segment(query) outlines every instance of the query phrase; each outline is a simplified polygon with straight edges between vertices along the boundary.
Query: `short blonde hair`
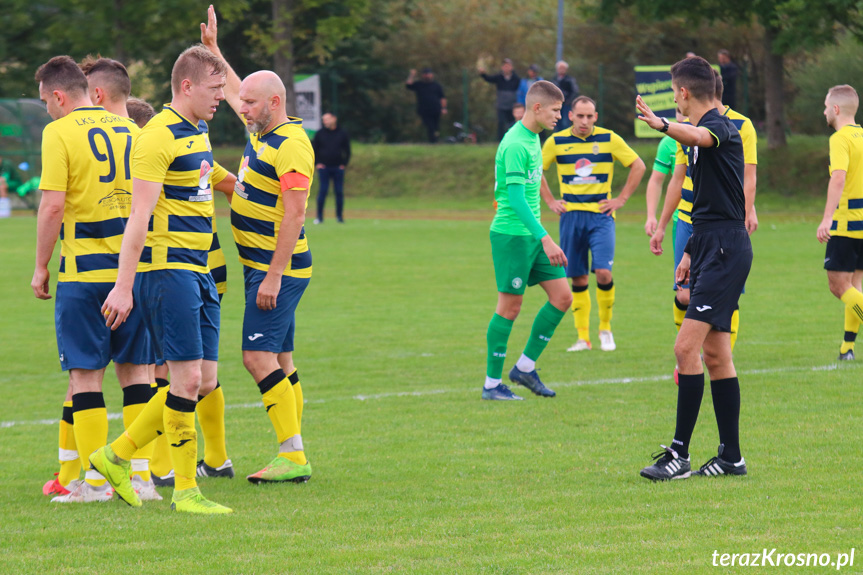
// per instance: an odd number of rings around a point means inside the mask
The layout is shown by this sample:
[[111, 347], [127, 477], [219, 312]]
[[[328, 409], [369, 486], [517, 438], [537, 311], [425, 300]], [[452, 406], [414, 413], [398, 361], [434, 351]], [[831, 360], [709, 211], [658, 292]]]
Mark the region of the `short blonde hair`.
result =
[[179, 93], [182, 80], [187, 79], [196, 84], [203, 82], [207, 75], [217, 75], [222, 76], [227, 73], [226, 63], [201, 44], [197, 44], [188, 48], [180, 54], [173, 67], [171, 77], [171, 86], [174, 94]]
[[827, 97], [828, 101], [839, 107], [842, 115], [853, 116], [856, 114], [859, 104], [859, 98], [855, 89], [851, 85], [838, 85], [831, 88], [828, 92]]

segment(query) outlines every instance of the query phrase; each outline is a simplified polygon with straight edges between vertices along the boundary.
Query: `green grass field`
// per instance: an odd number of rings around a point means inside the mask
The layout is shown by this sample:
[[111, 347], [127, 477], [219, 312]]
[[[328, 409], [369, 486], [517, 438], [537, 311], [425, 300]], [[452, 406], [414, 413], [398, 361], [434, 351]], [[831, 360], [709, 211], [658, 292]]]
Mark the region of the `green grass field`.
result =
[[[35, 218], [18, 217], [0, 222], [0, 382], [2, 389], [0, 440], [0, 573], [580, 573], [705, 573], [713, 569], [713, 553], [753, 553], [774, 548], [781, 553], [848, 553], [862, 542], [860, 490], [860, 367], [835, 364], [843, 329], [843, 306], [829, 293], [821, 264], [824, 250], [815, 239], [816, 217], [761, 215], [761, 228], [753, 238], [756, 259], [741, 305], [741, 335], [734, 355], [742, 384], [742, 446], [750, 472], [746, 478], [693, 479], [656, 485], [637, 476], [659, 444], [671, 441], [677, 390], [673, 384], [672, 255], [650, 255], [638, 207], [620, 217], [615, 270], [617, 297], [613, 325], [618, 351], [566, 353], [576, 334], [568, 314], [540, 361], [541, 375], [558, 398], [510, 403], [483, 402], [479, 399], [485, 365], [485, 331], [496, 301], [486, 220], [351, 219], [345, 224], [309, 228], [315, 275], [299, 309], [296, 358], [306, 394], [303, 436], [315, 472], [309, 484], [254, 487], [242, 478], [268, 462], [277, 446], [256, 387], [241, 363], [242, 277], [233, 244], [224, 232], [222, 241], [229, 264], [229, 283], [223, 306], [220, 377], [225, 392], [228, 450], [239, 476], [233, 480], [202, 479], [204, 494], [235, 509], [232, 516], [203, 518], [170, 513], [168, 500], [133, 509], [119, 502], [64, 506], [50, 503], [39, 489], [57, 468], [57, 425], [67, 381], [56, 360], [52, 303], [35, 300], [29, 287], [35, 244]], [[708, 391], [691, 448], [696, 466], [715, 454], [718, 439]], [[533, 316], [544, 301], [538, 289], [531, 289], [511, 338], [507, 371], [524, 346]], [[120, 412], [121, 398], [113, 373], [104, 382], [109, 412]], [[121, 433], [121, 421], [111, 420], [110, 436]], [[859, 549], [854, 566], [842, 572], [860, 572]], [[230, 222], [222, 215], [218, 227], [227, 232]], [[801, 572], [836, 571], [831, 565]]]

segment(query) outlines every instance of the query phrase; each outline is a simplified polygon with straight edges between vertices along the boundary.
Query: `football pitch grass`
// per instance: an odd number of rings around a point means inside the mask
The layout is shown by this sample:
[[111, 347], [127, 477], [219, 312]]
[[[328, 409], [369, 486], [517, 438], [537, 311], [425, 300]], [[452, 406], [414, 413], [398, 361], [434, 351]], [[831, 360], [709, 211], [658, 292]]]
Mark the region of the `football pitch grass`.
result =
[[[175, 514], [169, 510], [170, 489], [159, 489], [166, 500], [134, 509], [122, 503], [53, 505], [40, 489], [57, 469], [57, 425], [67, 381], [58, 364], [53, 325], [53, 302], [36, 301], [29, 286], [35, 247], [35, 217], [0, 220], [0, 382], [3, 388], [0, 415], [0, 573], [11, 573], [704, 573], [713, 569], [714, 553], [751, 553], [848, 553], [862, 543], [860, 490], [861, 362], [836, 365], [843, 328], [843, 306], [828, 292], [814, 218], [761, 215], [761, 228], [753, 237], [755, 260], [741, 308], [740, 338], [734, 354], [742, 389], [741, 436], [750, 475], [652, 484], [637, 474], [660, 444], [672, 440], [675, 406], [670, 239], [663, 257], [652, 256], [635, 211], [620, 218], [614, 272], [617, 291], [613, 328], [618, 347], [614, 353], [599, 352], [595, 302], [592, 321], [593, 352], [566, 353], [577, 336], [568, 313], [539, 363], [541, 377], [559, 395], [542, 400], [517, 387], [524, 402], [481, 402], [485, 363], [485, 332], [496, 301], [486, 221], [351, 219], [344, 225], [308, 226], [315, 271], [298, 313], [296, 358], [306, 397], [302, 436], [314, 470], [310, 483], [253, 486], [243, 478], [268, 462], [278, 447], [258, 391], [241, 364], [242, 277], [226, 216], [218, 218], [230, 274], [222, 314], [220, 378], [225, 393], [228, 452], [239, 475], [233, 480], [201, 479], [204, 495], [235, 509], [231, 516], [200, 517]], [[694, 468], [716, 454], [718, 440], [708, 384], [692, 446]], [[521, 351], [544, 294], [531, 288], [510, 339], [507, 372]], [[121, 395], [110, 367], [104, 387], [109, 413], [120, 413]], [[121, 419], [111, 420], [109, 437], [121, 433]], [[802, 572], [836, 571], [828, 566], [803, 568]], [[859, 572], [862, 557], [842, 572]], [[51, 263], [53, 294], [58, 260]]]

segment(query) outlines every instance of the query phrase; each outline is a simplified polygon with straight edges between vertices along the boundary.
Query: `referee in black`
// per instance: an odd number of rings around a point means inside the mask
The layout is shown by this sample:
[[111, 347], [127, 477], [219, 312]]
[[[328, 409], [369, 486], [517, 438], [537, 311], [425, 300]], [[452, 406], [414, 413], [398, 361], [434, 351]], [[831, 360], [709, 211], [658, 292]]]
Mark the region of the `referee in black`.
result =
[[730, 322], [751, 267], [753, 254], [749, 236], [745, 227], [745, 199], [743, 189], [744, 161], [741, 136], [730, 120], [716, 111], [714, 103], [715, 81], [713, 69], [704, 58], [694, 57], [677, 62], [671, 70], [675, 100], [683, 115], [688, 116], [691, 125], [672, 123], [655, 115], [639, 96], [636, 100], [640, 120], [689, 147], [689, 161], [694, 187], [692, 216], [693, 232], [676, 273], [676, 281], [690, 284], [691, 301], [675, 343], [675, 354], [679, 370], [679, 384], [675, 435], [671, 445], [654, 455], [655, 462], [641, 471], [642, 476], [652, 480], [684, 479], [691, 475], [689, 444], [697, 420], [704, 389], [704, 378], [701, 351], [711, 379], [711, 388], [720, 441], [718, 453], [693, 474], [706, 476], [746, 475], [746, 467], [739, 444], [740, 387], [730, 351]]

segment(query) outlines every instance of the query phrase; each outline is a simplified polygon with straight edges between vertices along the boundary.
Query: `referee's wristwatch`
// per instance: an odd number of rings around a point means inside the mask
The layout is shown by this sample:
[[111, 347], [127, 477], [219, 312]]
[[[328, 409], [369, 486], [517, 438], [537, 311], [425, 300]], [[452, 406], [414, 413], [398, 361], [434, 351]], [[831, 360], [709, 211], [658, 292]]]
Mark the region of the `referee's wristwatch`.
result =
[[661, 121], [662, 121], [663, 125], [659, 130], [661, 133], [665, 133], [668, 131], [670, 124], [668, 120], [664, 117], [660, 117]]

